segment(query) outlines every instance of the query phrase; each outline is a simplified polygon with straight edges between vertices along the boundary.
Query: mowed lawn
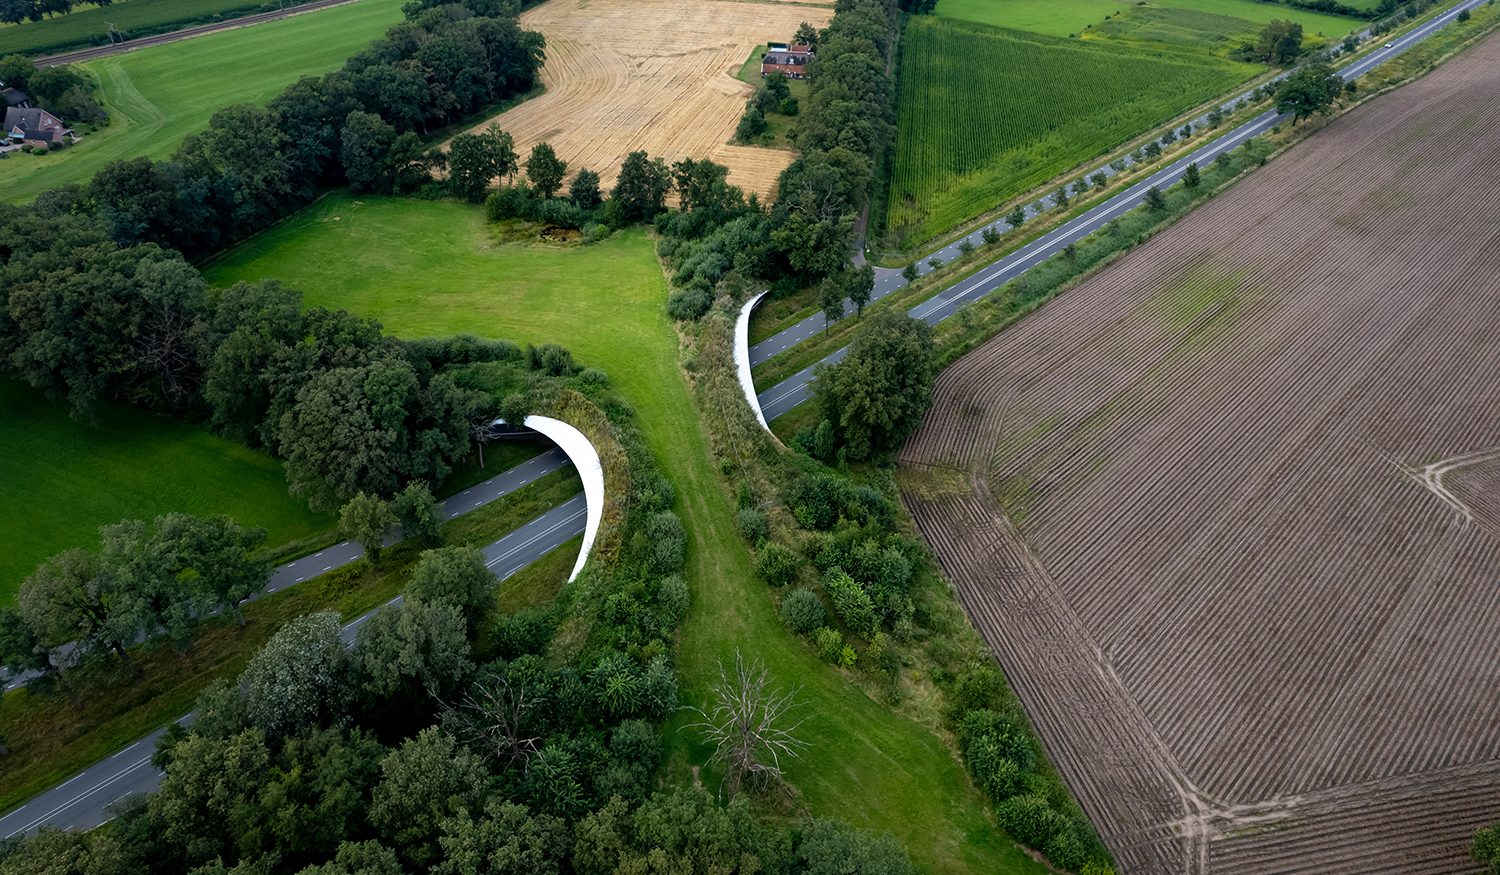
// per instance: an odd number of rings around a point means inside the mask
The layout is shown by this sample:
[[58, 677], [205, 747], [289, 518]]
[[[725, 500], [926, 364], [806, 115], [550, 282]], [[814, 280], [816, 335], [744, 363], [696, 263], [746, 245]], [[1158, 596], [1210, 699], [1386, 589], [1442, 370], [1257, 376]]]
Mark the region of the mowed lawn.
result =
[[[677, 491], [676, 507], [691, 537], [688, 570], [694, 603], [682, 629], [679, 656], [686, 698], [703, 705], [720, 660], [732, 660], [736, 648], [765, 660], [778, 685], [800, 688], [802, 735], [813, 747], [788, 770], [800, 802], [814, 814], [837, 817], [899, 837], [926, 871], [944, 873], [1046, 872], [998, 831], [961, 767], [939, 736], [873, 700], [823, 662], [782, 627], [733, 524], [734, 505], [719, 478], [678, 360], [678, 339], [665, 313], [666, 284], [647, 234], [635, 229], [588, 248], [494, 243], [478, 209], [452, 203], [388, 199], [355, 199], [342, 195], [324, 198], [292, 221], [229, 253], [208, 271], [215, 283], [272, 276], [303, 291], [308, 304], [337, 305], [378, 317], [396, 334], [412, 336], [466, 332], [524, 342], [561, 342], [584, 364], [603, 368], [622, 395], [634, 406], [643, 436]], [[681, 730], [670, 742], [676, 755], [702, 763], [708, 754], [693, 730]]]
[[42, 191], [69, 183], [83, 183], [106, 164], [139, 156], [164, 159], [172, 154], [185, 137], [205, 127], [215, 110], [240, 102], [264, 103], [302, 76], [330, 71], [400, 20], [402, 0], [363, 0], [353, 3], [119, 55], [82, 65], [95, 76], [112, 123], [62, 151], [37, 155], [14, 153], [0, 162], [0, 199], [14, 203], [28, 202]]
[[173, 511], [228, 514], [244, 525], [266, 528], [270, 545], [306, 538], [330, 527], [333, 520], [313, 513], [288, 495], [283, 468], [277, 460], [194, 426], [117, 407], [104, 407], [95, 425], [83, 425], [68, 418], [64, 407], [50, 403], [39, 392], [6, 377], [0, 380], [0, 524], [0, 605], [11, 604], [18, 584], [49, 556], [75, 546], [97, 547], [97, 527], [127, 518], [148, 519]]
[[230, 14], [247, 14], [264, 9], [274, 9], [277, 4], [264, 0], [124, 0], [105, 6], [78, 4], [70, 14], [46, 18], [42, 21], [0, 25], [0, 54], [52, 54], [68, 48], [105, 43], [109, 25], [113, 24], [119, 33], [129, 38], [143, 34], [175, 29], [191, 22], [204, 22], [226, 17]]
[[1126, 47], [1050, 37], [930, 17], [917, 17], [908, 22], [899, 81], [899, 121], [886, 224], [893, 234], [910, 244], [927, 240], [1137, 136], [1255, 75], [1261, 68], [1216, 57], [1204, 52], [1150, 53]]
[[[1137, 3], [1124, 0], [940, 0], [935, 11], [938, 17], [1022, 30], [1040, 34], [1063, 37], [1080, 34], [1088, 27], [1137, 7]], [[1300, 9], [1277, 3], [1258, 0], [1152, 0], [1149, 7], [1185, 10], [1239, 18], [1255, 24], [1263, 24], [1274, 19], [1288, 19], [1301, 23], [1308, 34], [1321, 33], [1330, 38], [1340, 37], [1358, 26], [1358, 20]], [[1374, 5], [1356, 1], [1349, 4], [1356, 7]]]

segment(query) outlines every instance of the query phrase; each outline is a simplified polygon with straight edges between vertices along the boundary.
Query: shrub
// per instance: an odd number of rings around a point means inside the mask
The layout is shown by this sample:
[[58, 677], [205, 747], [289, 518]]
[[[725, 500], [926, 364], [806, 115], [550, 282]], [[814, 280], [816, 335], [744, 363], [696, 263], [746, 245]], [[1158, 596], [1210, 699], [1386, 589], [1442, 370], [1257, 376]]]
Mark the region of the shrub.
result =
[[778, 108], [781, 113], [788, 116], [797, 116], [800, 110], [798, 98], [789, 96], [781, 101]]
[[829, 662], [836, 662], [841, 654], [844, 646], [842, 634], [836, 630], [825, 626], [817, 630], [814, 635], [814, 641], [820, 657]]
[[846, 644], [839, 652], [835, 662], [839, 667], [847, 669], [853, 668], [857, 660], [857, 653], [852, 646]]
[[500, 188], [487, 196], [485, 200], [485, 212], [489, 220], [496, 221], [511, 219], [532, 219], [536, 217], [538, 208], [538, 201], [530, 187], [523, 183], [517, 185]]
[[1066, 823], [1060, 815], [1051, 809], [1046, 798], [1036, 795], [1021, 795], [1006, 800], [996, 805], [996, 815], [1002, 827], [1016, 840], [1031, 847], [1042, 848]]
[[1036, 769], [1040, 762], [1039, 754], [1025, 726], [1018, 718], [987, 709], [981, 709], [967, 714], [959, 727], [960, 744], [967, 758], [984, 747], [992, 748], [991, 755], [1003, 757], [1013, 762], [1024, 772], [1030, 772]]
[[863, 587], [849, 575], [840, 569], [834, 569], [824, 578], [824, 587], [832, 601], [835, 611], [850, 629], [864, 637], [872, 635], [876, 627], [876, 616], [873, 601]]
[[670, 511], [661, 511], [648, 518], [644, 534], [650, 546], [650, 565], [657, 574], [668, 574], [681, 570], [686, 558], [686, 532], [679, 518]]
[[742, 537], [753, 546], [758, 547], [768, 538], [769, 532], [767, 520], [764, 514], [753, 508], [742, 508], [736, 512], [736, 524]]
[[571, 201], [559, 199], [549, 199], [541, 202], [536, 211], [536, 218], [544, 222], [560, 227], [571, 229], [577, 229], [581, 228], [590, 221], [591, 213], [579, 207]]
[[674, 624], [680, 621], [685, 615], [690, 605], [690, 592], [686, 583], [680, 576], [672, 575], [665, 578], [659, 583], [657, 598], [664, 613], [671, 619]]
[[845, 483], [838, 477], [829, 473], [816, 471], [803, 474], [795, 481], [787, 492], [786, 499], [793, 515], [804, 528], [821, 530], [830, 528], [837, 522], [844, 499]]
[[796, 578], [800, 564], [800, 560], [794, 551], [776, 542], [765, 543], [759, 552], [756, 565], [758, 575], [769, 584], [776, 587], [784, 586]]
[[712, 290], [701, 286], [694, 286], [675, 291], [669, 296], [667, 307], [668, 314], [673, 319], [686, 321], [697, 320], [707, 313], [712, 304], [713, 296]]
[[782, 602], [780, 614], [784, 623], [792, 632], [799, 634], [809, 634], [823, 625], [826, 618], [826, 612], [822, 602], [814, 592], [805, 588], [798, 588], [790, 593]]
[[531, 654], [541, 654], [546, 648], [552, 636], [555, 624], [549, 610], [531, 606], [501, 617], [495, 624], [493, 640], [496, 656], [509, 660]]

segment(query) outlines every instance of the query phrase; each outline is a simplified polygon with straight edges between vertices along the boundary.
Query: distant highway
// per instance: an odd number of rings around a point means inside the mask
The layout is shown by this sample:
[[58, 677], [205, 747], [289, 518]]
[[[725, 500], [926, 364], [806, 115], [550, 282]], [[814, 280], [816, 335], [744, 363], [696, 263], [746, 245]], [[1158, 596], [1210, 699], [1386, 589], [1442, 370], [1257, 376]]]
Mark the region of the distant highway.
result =
[[127, 40], [117, 43], [35, 58], [33, 62], [38, 68], [66, 64], [80, 63], [138, 49], [165, 44], [221, 31], [252, 25], [353, 2], [358, 0], [312, 0], [306, 3], [278, 10], [250, 15], [224, 21], [194, 26], [167, 33]]
[[[1067, 246], [1095, 232], [1119, 215], [1141, 204], [1151, 187], [1164, 188], [1179, 181], [1189, 163], [1202, 164], [1287, 120], [1273, 108], [1168, 163], [1162, 168], [1014, 252], [1007, 253], [988, 266], [907, 310], [908, 315], [934, 325], [954, 314], [959, 308], [1000, 288], [1038, 264], [1061, 252]], [[1338, 71], [1345, 80], [1351, 80], [1392, 59], [1453, 21], [1461, 11], [1482, 5], [1489, 0], [1465, 0]], [[845, 346], [757, 395], [765, 418], [770, 421], [799, 406], [811, 396], [811, 383], [817, 367], [841, 360], [848, 350]], [[751, 364], [761, 363], [822, 330], [822, 315], [814, 315], [751, 348]], [[873, 301], [905, 286], [905, 280], [895, 270], [878, 271]], [[957, 254], [957, 242], [934, 254]]]

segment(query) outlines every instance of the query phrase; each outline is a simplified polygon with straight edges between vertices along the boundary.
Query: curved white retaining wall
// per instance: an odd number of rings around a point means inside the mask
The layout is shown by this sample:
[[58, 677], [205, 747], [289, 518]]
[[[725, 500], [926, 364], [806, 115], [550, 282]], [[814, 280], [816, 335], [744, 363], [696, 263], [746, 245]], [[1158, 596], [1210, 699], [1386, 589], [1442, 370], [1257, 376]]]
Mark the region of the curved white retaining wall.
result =
[[753, 382], [749, 351], [748, 335], [750, 318], [754, 308], [768, 292], [762, 292], [747, 301], [742, 308], [738, 317], [735, 331], [734, 354], [739, 381], [747, 401], [762, 427], [770, 431], [760, 406]]
[[[579, 554], [568, 580], [573, 581], [584, 567], [601, 525], [604, 499], [604, 479], [601, 461], [590, 441], [582, 432], [565, 422], [550, 417], [528, 415], [522, 424], [547, 437], [561, 448], [577, 470], [582, 480], [586, 503], [586, 525]], [[505, 424], [503, 419], [497, 419], [494, 424]]]

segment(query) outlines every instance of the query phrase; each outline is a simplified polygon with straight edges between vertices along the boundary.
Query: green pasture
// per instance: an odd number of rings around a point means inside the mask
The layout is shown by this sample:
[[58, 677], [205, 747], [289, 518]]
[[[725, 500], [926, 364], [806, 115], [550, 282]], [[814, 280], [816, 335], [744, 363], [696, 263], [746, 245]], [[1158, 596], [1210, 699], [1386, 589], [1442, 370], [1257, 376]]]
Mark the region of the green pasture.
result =
[[1299, 9], [1280, 3], [1255, 0], [1151, 0], [1147, 3], [1136, 3], [1125, 0], [940, 0], [936, 10], [937, 17], [1028, 31], [1044, 35], [1064, 37], [1081, 34], [1086, 28], [1133, 9], [1175, 9], [1242, 19], [1257, 27], [1273, 19], [1289, 19], [1301, 23], [1309, 35], [1320, 33], [1329, 38], [1337, 38], [1359, 25], [1354, 19]]
[[1228, 90], [1259, 72], [1259, 67], [1198, 53], [1153, 54], [1089, 41], [1060, 39], [926, 17], [908, 23], [898, 86], [899, 120], [886, 223], [892, 237], [909, 247], [996, 207]]
[[103, 7], [92, 4], [78, 4], [70, 14], [49, 17], [39, 22], [0, 25], [0, 55], [16, 53], [31, 55], [50, 54], [91, 45], [102, 45], [109, 41], [108, 28], [113, 23], [117, 33], [128, 39], [170, 31], [191, 25], [232, 18], [279, 8], [275, 0], [123, 0]]
[[85, 182], [107, 163], [142, 156], [161, 159], [172, 154], [185, 137], [203, 128], [216, 110], [241, 102], [264, 103], [302, 76], [330, 71], [400, 20], [402, 0], [360, 0], [354, 3], [115, 56], [84, 64], [98, 82], [105, 107], [111, 114], [111, 123], [64, 150], [36, 155], [13, 153], [0, 162], [0, 199], [14, 203], [29, 201], [42, 191], [66, 184]]
[[331, 519], [314, 513], [288, 495], [282, 464], [269, 456], [215, 436], [202, 428], [120, 407], [104, 407], [94, 425], [83, 425], [69, 418], [64, 409], [23, 384], [7, 378], [0, 383], [0, 525], [0, 605], [9, 604], [20, 582], [41, 562], [59, 551], [78, 546], [96, 546], [97, 527], [127, 518], [148, 519], [172, 511], [228, 514], [244, 525], [266, 528], [270, 545], [305, 539], [330, 527]]
[[[476, 208], [446, 202], [338, 197], [325, 198], [284, 224], [229, 254], [208, 269], [214, 283], [271, 276], [303, 291], [307, 303], [340, 306], [377, 317], [396, 334], [418, 336], [467, 332], [525, 342], [557, 341], [569, 347], [583, 364], [602, 368], [635, 409], [644, 438], [677, 490], [676, 508], [686, 524], [691, 545], [687, 574], [695, 601], [681, 632], [679, 658], [687, 699], [703, 704], [720, 660], [732, 660], [736, 647], [764, 660], [779, 686], [800, 688], [802, 735], [813, 748], [788, 768], [798, 805], [816, 814], [841, 817], [900, 838], [926, 872], [1042, 872], [1047, 871], [996, 829], [980, 796], [940, 736], [872, 699], [785, 631], [733, 525], [734, 505], [714, 465], [678, 357], [678, 338], [663, 308], [667, 289], [649, 238], [642, 231], [627, 231], [587, 248], [498, 242]], [[708, 755], [689, 729], [673, 734], [673, 757], [701, 763]]]

